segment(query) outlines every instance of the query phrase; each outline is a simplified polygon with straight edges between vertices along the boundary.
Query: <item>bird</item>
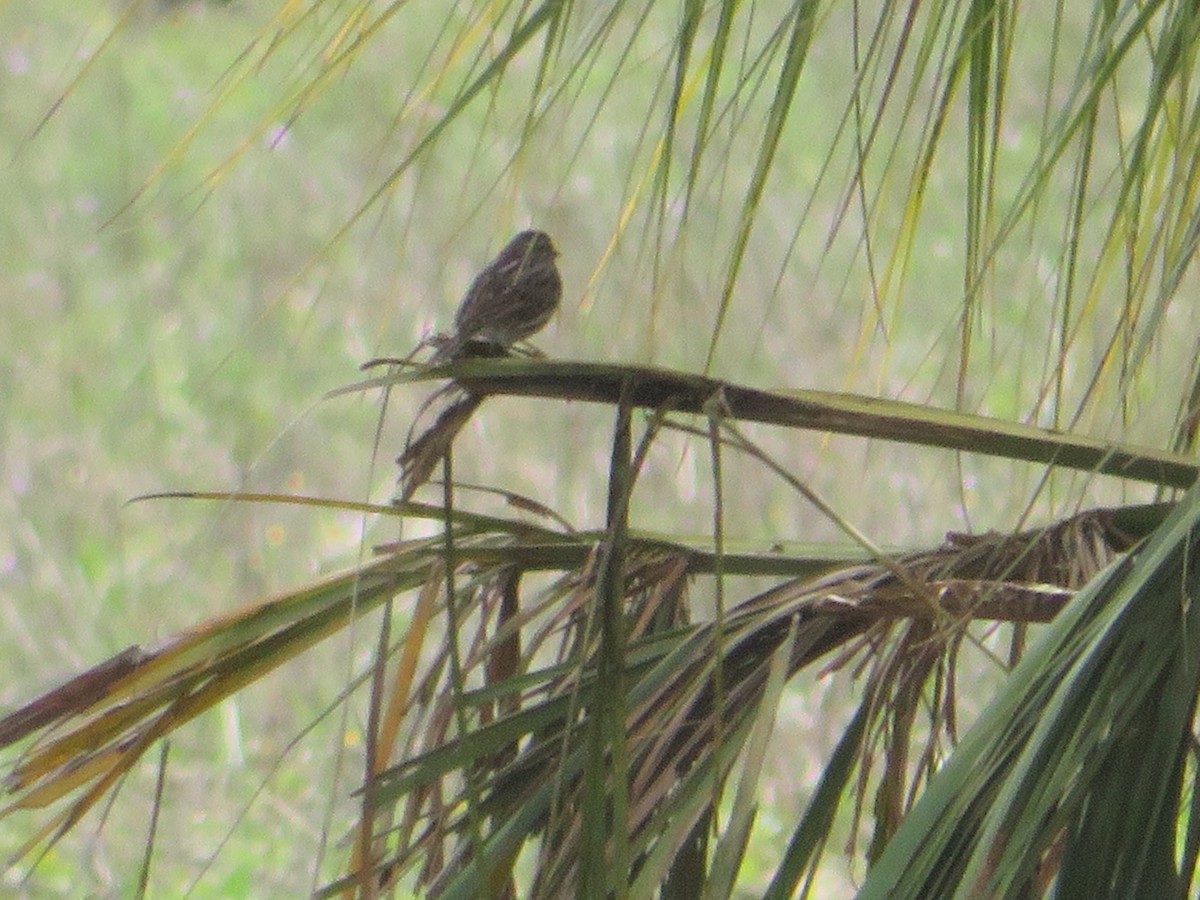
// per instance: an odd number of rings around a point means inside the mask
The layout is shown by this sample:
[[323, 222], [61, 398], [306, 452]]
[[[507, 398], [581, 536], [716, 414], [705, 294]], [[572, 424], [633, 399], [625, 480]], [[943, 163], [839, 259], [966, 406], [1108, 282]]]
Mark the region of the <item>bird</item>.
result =
[[513, 237], [494, 259], [476, 276], [455, 314], [453, 334], [435, 343], [434, 363], [450, 361], [465, 355], [467, 350], [481, 344], [501, 352], [531, 336], [544, 327], [559, 307], [562, 293], [562, 282], [556, 263], [558, 252], [548, 234], [537, 230], [525, 230]]

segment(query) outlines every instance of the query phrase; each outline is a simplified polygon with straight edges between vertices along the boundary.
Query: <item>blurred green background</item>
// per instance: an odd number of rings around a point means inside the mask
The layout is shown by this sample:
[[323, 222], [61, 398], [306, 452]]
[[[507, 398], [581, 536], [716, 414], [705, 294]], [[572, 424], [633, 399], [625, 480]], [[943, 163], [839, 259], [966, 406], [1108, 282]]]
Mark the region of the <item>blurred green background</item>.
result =
[[[385, 502], [394, 486], [394, 459], [424, 389], [395, 391], [377, 444], [378, 396], [321, 400], [323, 393], [358, 379], [361, 361], [406, 353], [429, 328], [446, 325], [472, 276], [515, 231], [532, 224], [550, 231], [562, 252], [564, 311], [536, 343], [555, 357], [644, 361], [699, 372], [709, 350], [724, 275], [768, 98], [749, 83], [728, 110], [680, 238], [681, 196], [673, 189], [661, 246], [648, 195], [676, 20], [670, 4], [619, 14], [613, 31], [629, 37], [597, 52], [573, 82], [552, 77], [529, 115], [537, 56], [514, 60], [501, 91], [480, 98], [374, 202], [367, 203], [452, 101], [474, 58], [447, 60], [450, 37], [466, 32], [469, 11], [396, 14], [349, 63], [319, 77], [319, 60], [343, 21], [324, 10], [274, 46], [280, 27], [298, 27], [266, 4], [138, 6], [120, 26], [121, 3], [2, 5], [0, 10], [0, 523], [0, 704], [8, 709], [133, 643], [149, 643], [206, 617], [354, 562], [362, 545], [394, 538], [396, 523], [276, 505], [127, 500], [155, 490], [262, 490]], [[963, 231], [961, 136], [946, 133], [909, 258], [874, 275], [890, 279], [878, 322], [862, 242], [862, 209], [845, 198], [854, 164], [843, 122], [851, 83], [844, 46], [817, 38], [718, 347], [713, 374], [762, 387], [846, 390], [953, 407]], [[175, 751], [156, 877], [166, 897], [202, 874], [197, 896], [279, 896], [308, 890], [338, 742], [355, 743], [333, 716], [288, 754], [288, 742], [324, 708], [371, 649], [363, 634], [333, 641], [195, 724]], [[1036, 481], [1036, 472], [1013, 464], [762, 429], [753, 435], [882, 545], [931, 545], [950, 529], [1010, 528]], [[530, 494], [584, 528], [602, 518], [610, 423], [604, 409], [491, 401], [458, 444], [457, 476]], [[981, 346], [961, 404], [963, 409], [1048, 424], [1056, 414], [1038, 401], [1051, 366], [1049, 280], [1060, 261], [1061, 221], [1050, 211], [995, 262], [995, 289], [981, 315]], [[84, 870], [99, 894], [127, 888], [141, 851], [149, 771], [120, 798], [101, 841], [57, 848], [28, 889], [36, 896], [71, 890]], [[838, 727], [846, 687], [799, 682], [786, 706], [780, 739], [813, 755], [782, 757], [759, 834], [796, 815]], [[638, 525], [679, 534], [703, 533], [712, 519], [707, 448], [671, 435], [656, 445], [633, 512]], [[731, 458], [725, 512], [731, 539], [769, 544], [837, 538], [836, 528], [755, 465]], [[870, 172], [871, 230], [893, 242], [873, 250], [885, 262], [900, 239], [920, 124], [889, 110], [883, 126], [895, 145]], [[997, 194], [1009, 193], [1037, 150], [1037, 128], [1048, 106], [1046, 59], [1031, 57], [1004, 126], [1010, 168], [996, 172]], [[1086, 409], [1082, 430], [1158, 445], [1174, 412], [1145, 399], [1117, 414]], [[1147, 499], [1144, 490], [1066, 477], [1047, 504]], [[1069, 379], [1067, 400], [1078, 403], [1102, 347], [1099, 329]], [[474, 433], [509, 448], [502, 459], [472, 453]], [[834, 9], [819, 35], [843, 34], [847, 10]], [[0, 824], [0, 851], [10, 852], [24, 836]], [[1178, 365], [1169, 348], [1149, 363], [1154, 374]], [[916, 85], [914, 103], [929, 103], [930, 86]], [[1120, 299], [1098, 288], [1097, 309]]]

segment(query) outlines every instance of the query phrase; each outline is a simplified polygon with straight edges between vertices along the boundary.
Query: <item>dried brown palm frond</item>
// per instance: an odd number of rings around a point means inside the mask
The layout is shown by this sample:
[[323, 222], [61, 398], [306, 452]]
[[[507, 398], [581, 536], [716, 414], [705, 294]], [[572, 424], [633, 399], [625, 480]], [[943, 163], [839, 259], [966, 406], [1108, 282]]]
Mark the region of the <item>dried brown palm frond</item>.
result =
[[[685, 592], [693, 561], [686, 552], [641, 547], [630, 559], [625, 600], [629, 629], [623, 681], [626, 689], [630, 844], [638, 864], [632, 878], [659, 884], [713, 808], [713, 778], [725, 775], [760, 716], [772, 660], [784, 647], [789, 675], [835, 653], [827, 669], [854, 665], [868, 672], [866, 693], [872, 712], [862, 752], [884, 757], [874, 800], [878, 845], [887, 839], [917, 789], [908, 779], [925, 779], [938, 759], [938, 742], [954, 738], [954, 657], [972, 621], [1047, 621], [1087, 579], [1134, 541], [1112, 511], [1091, 511], [1038, 531], [1014, 535], [950, 536], [941, 547], [881, 564], [864, 564], [779, 585], [731, 609], [722, 623], [688, 624]], [[392, 874], [420, 866], [420, 880], [435, 895], [509, 883], [513, 862], [527, 840], [539, 838], [533, 896], [563, 896], [576, 882], [580, 849], [588, 714], [605, 685], [596, 682], [597, 631], [589, 620], [598, 606], [591, 566], [553, 582], [521, 615], [499, 619], [500, 597], [511, 596], [511, 572], [500, 568], [474, 575], [460, 611], [475, 623], [464, 643], [466, 693], [458, 697], [442, 664], [431, 666], [409, 710], [414, 738], [405, 762], [382, 775], [374, 788], [381, 803], [398, 805], [400, 826], [379, 838], [393, 849], [379, 854]], [[508, 665], [519, 673], [499, 683], [489, 676], [489, 659], [513, 641], [523, 623], [530, 636]], [[915, 766], [908, 763], [919, 711], [926, 709], [926, 747]], [[475, 726], [468, 737], [454, 734], [452, 711], [457, 703], [469, 709]], [[478, 802], [479, 832], [473, 835], [469, 814], [472, 793]], [[867, 788], [869, 767], [863, 767], [859, 796]], [[489, 639], [487, 621], [500, 623]]]

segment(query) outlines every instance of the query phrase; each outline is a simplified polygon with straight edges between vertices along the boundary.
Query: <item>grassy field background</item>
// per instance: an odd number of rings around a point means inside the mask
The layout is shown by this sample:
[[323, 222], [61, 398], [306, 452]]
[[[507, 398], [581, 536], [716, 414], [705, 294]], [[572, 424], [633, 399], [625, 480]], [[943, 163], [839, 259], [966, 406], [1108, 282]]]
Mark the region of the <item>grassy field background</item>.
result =
[[[435, 81], [445, 14], [398, 16], [296, 116], [280, 97], [314, 74], [312, 45], [294, 39], [234, 88], [227, 81], [244, 47], [273, 33], [270, 4], [141, 6], [77, 83], [72, 81], [125, 9], [117, 3], [0, 6], [0, 415], [0, 707], [9, 708], [132, 643], [149, 643], [208, 616], [354, 562], [361, 545], [394, 537], [396, 524], [280, 506], [127, 500], [150, 490], [247, 489], [386, 501], [394, 484], [393, 462], [422, 391], [397, 392], [376, 448], [377, 397], [321, 401], [322, 394], [354, 380], [364, 359], [406, 353], [429, 327], [446, 326], [470, 278], [513, 232], [532, 223], [551, 232], [563, 254], [564, 312], [536, 343], [554, 357], [652, 362], [699, 372], [710, 344], [722, 279], [764, 109], [764, 96], [745, 97], [738, 133], [703, 174], [688, 229], [657, 258], [644, 199], [622, 231], [623, 213], [645, 177], [661, 127], [655, 92], [666, 91], [673, 17], [665, 7], [652, 13], [614, 85], [615, 49], [541, 110], [536, 129], [520, 143], [536, 58], [518, 58], [502, 94], [478, 100], [377, 204], [363, 205], [451, 100], [460, 78]], [[854, 162], [839, 129], [850, 84], [844, 47], [817, 41], [717, 352], [714, 374], [758, 386], [847, 390], [953, 406], [956, 374], [949, 365], [962, 281], [961, 137], [949, 134], [902, 288], [886, 297], [886, 338], [875, 322], [855, 211], [829, 236]], [[158, 896], [173, 896], [198, 877], [197, 896], [283, 896], [305, 891], [329, 800], [353, 784], [353, 766], [331, 787], [337, 745], [355, 746], [357, 721], [324, 720], [294, 749], [288, 743], [327, 706], [370, 649], [365, 633], [332, 641], [190, 727], [175, 746], [155, 874]], [[1034, 477], [1018, 467], [854, 441], [760, 431], [755, 436], [881, 544], [934, 544], [946, 530], [1009, 526]], [[459, 443], [458, 476], [526, 492], [586, 528], [602, 517], [610, 424], [604, 409], [493, 401]], [[1045, 267], [1055, 265], [1054, 216], [1021, 252], [999, 258], [983, 353], [966, 398], [968, 410], [1029, 419], [1046, 359]], [[137, 870], [152, 772], [127, 783], [98, 841], [93, 823], [52, 853], [27, 888], [31, 896], [122, 894]], [[803, 682], [791, 692], [780, 729], [792, 752], [780, 758], [759, 829], [762, 867], [773, 860], [772, 836], [800, 810], [853, 689]], [[634, 511], [639, 526], [678, 533], [702, 532], [712, 517], [706, 448], [676, 436], [656, 447]], [[731, 459], [726, 514], [731, 537], [760, 542], [832, 539], [838, 532], [797, 496], [747, 463]], [[1010, 103], [1010, 166], [996, 182], [1003, 196], [1033, 153], [1045, 96], [1018, 88]], [[876, 172], [875, 234], [895, 234], [915, 143], [898, 141], [890, 169]], [[1172, 411], [1146, 409], [1124, 431], [1153, 435]], [[8, 853], [25, 837], [14, 818], [0, 824], [0, 851]], [[1100, 500], [1136, 499], [1107, 484], [1074, 491]], [[508, 448], [500, 459], [472, 453], [476, 435]], [[833, 35], [843, 26], [837, 10], [821, 26]], [[333, 25], [315, 23], [311, 41], [326, 39]], [[1084, 423], [1101, 434], [1117, 422]]]

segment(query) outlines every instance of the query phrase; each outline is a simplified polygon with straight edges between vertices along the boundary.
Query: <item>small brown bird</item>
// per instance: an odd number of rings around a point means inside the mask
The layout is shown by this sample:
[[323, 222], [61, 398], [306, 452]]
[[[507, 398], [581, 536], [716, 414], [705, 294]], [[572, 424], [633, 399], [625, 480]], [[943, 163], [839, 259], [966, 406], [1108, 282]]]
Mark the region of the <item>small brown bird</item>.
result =
[[562, 292], [562, 281], [555, 262], [558, 253], [549, 236], [542, 231], [526, 230], [515, 236], [488, 266], [477, 275], [460, 305], [455, 317], [455, 333], [438, 346], [432, 362], [444, 362], [459, 357], [469, 344], [488, 344], [503, 349], [529, 337], [544, 327], [559, 306]]

